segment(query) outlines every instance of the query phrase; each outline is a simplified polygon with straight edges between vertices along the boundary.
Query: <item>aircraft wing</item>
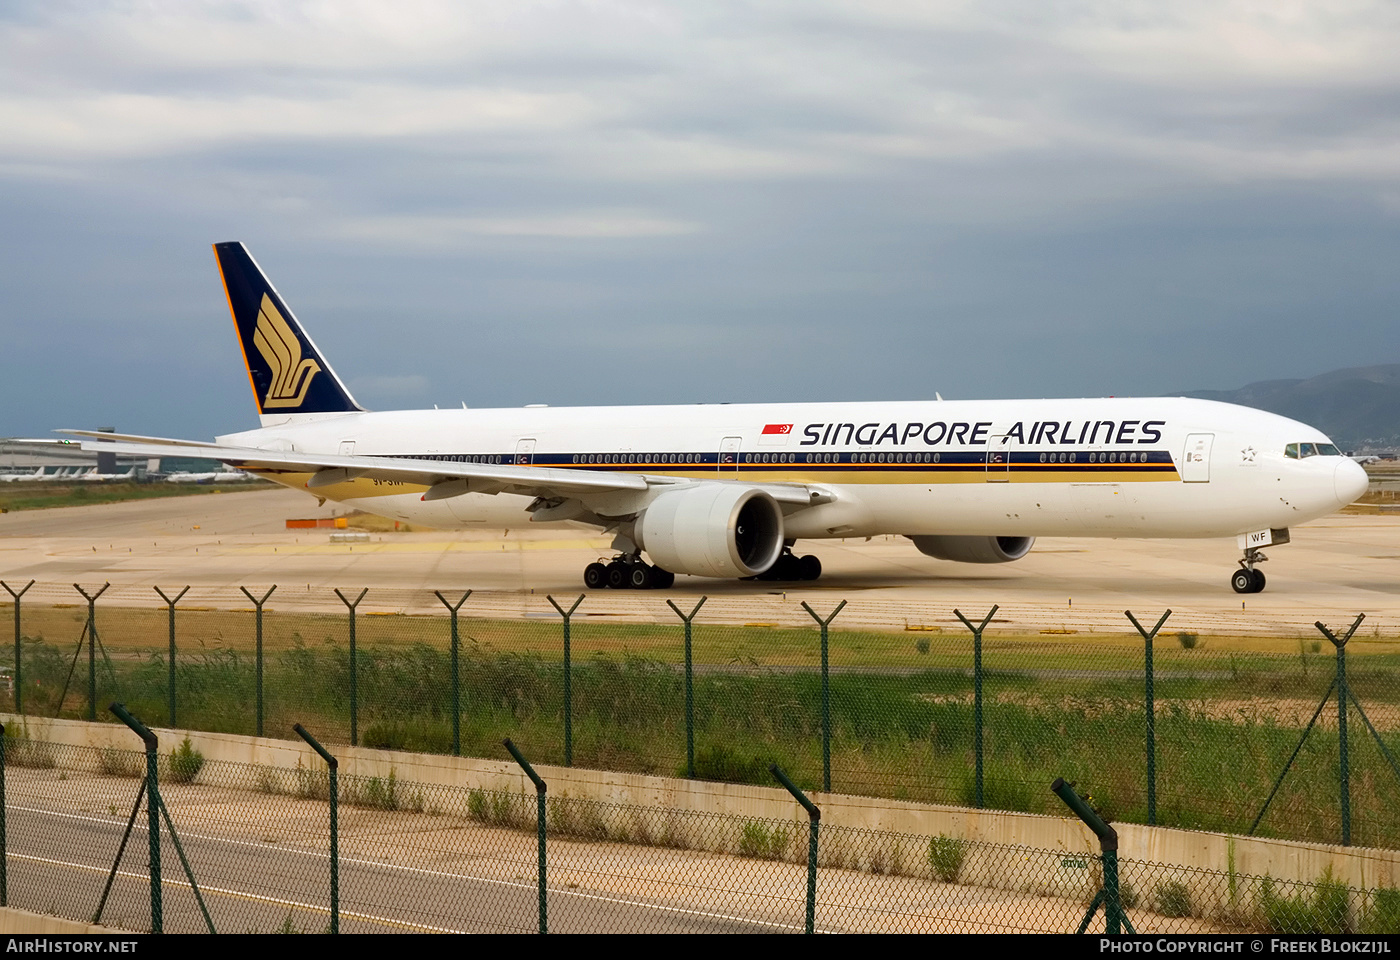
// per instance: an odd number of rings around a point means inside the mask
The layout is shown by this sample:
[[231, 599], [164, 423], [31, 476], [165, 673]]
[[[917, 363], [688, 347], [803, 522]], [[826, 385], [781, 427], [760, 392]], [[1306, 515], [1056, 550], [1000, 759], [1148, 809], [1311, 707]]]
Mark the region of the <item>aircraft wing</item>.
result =
[[[514, 493], [539, 497], [583, 498], [590, 494], [629, 492], [644, 493], [653, 487], [692, 483], [692, 479], [673, 476], [504, 464], [487, 464], [380, 456], [317, 454], [75, 430], [57, 431], [83, 438], [73, 442], [85, 450], [146, 457], [183, 456], [215, 460], [249, 471], [304, 473], [313, 474], [305, 486], [310, 490], [362, 478], [392, 481], [427, 486], [424, 500], [442, 499], [467, 493]], [[824, 493], [799, 484], [766, 483], [754, 484], [787, 506], [805, 506], [825, 500]]]

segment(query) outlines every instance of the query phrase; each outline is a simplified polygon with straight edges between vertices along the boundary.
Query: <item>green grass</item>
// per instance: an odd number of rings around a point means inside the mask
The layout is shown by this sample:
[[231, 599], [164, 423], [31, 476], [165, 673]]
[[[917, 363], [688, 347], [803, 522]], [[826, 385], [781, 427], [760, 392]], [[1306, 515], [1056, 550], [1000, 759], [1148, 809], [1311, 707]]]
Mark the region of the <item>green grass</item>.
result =
[[18, 482], [0, 485], [0, 513], [160, 498], [214, 494], [247, 490], [271, 489], [276, 485], [262, 481], [244, 481], [234, 484], [220, 485], [122, 482], [65, 484], [57, 482], [28, 483]]
[[[1057, 775], [1076, 782], [1112, 820], [1144, 822], [1147, 803], [1141, 642], [1102, 638], [989, 637], [984, 644], [983, 796], [986, 807], [1059, 815], [1064, 811], [1047, 787]], [[1157, 821], [1162, 825], [1233, 832], [1247, 831], [1333, 676], [1334, 657], [1312, 654], [1293, 637], [1232, 643], [1205, 636], [1193, 650], [1161, 643], [1156, 657]], [[924, 633], [925, 654], [905, 632], [833, 631], [830, 687], [832, 788], [839, 792], [962, 805], [976, 800], [970, 644], [965, 636]], [[769, 763], [779, 763], [805, 790], [822, 787], [821, 688], [815, 630], [698, 626], [694, 690], [696, 773], [702, 779], [770, 785]], [[578, 623], [573, 627], [573, 760], [577, 766], [683, 776], [686, 740], [680, 626], [675, 624]], [[460, 702], [462, 753], [499, 758], [508, 735], [537, 763], [563, 763], [563, 681], [559, 621], [464, 620]], [[360, 742], [373, 747], [443, 753], [451, 750], [451, 703], [445, 617], [360, 616], [357, 684]], [[266, 619], [265, 732], [290, 739], [292, 723], [301, 721], [324, 743], [348, 742], [350, 703], [344, 617], [270, 612]], [[180, 610], [177, 681], [181, 726], [250, 735], [255, 730], [251, 611]], [[97, 704], [120, 699], [148, 723], [166, 722], [165, 611], [98, 607], [98, 628], [111, 660], [98, 659]], [[24, 699], [29, 713], [86, 717], [87, 655], [72, 660], [86, 617], [86, 608], [25, 605]], [[1340, 837], [1334, 703], [1304, 746], [1259, 829], [1260, 834], [1334, 842]], [[1353, 844], [1400, 847], [1400, 805], [1387, 802], [1400, 784], [1355, 714], [1350, 738]], [[1381, 727], [1392, 755], [1400, 755], [1400, 672], [1395, 640], [1374, 634], [1349, 643], [1349, 684]]]
[[[1143, 822], [1146, 815], [1144, 713], [1130, 680], [1081, 684], [1004, 674], [988, 680], [984, 730], [984, 799], [988, 808], [1063, 813], [1048, 784], [1058, 775], [1077, 782], [1111, 820]], [[975, 797], [971, 678], [944, 670], [905, 674], [845, 673], [831, 676], [832, 788], [841, 792], [971, 806]], [[1159, 709], [1157, 720], [1158, 822], [1163, 825], [1234, 832], [1246, 830], [1299, 738], [1299, 728], [1248, 716], [1215, 716], [1181, 698]], [[697, 675], [694, 690], [697, 776], [733, 782], [771, 784], [768, 764], [776, 762], [807, 790], [821, 788], [821, 681], [816, 672], [750, 670]], [[685, 769], [683, 676], [668, 665], [638, 656], [598, 656], [577, 660], [572, 679], [574, 764], [585, 767], [675, 775]], [[501, 757], [501, 739], [512, 737], [535, 763], [563, 763], [562, 665], [539, 657], [468, 649], [462, 657], [461, 734], [464, 755]], [[451, 712], [447, 655], [420, 644], [409, 648], [360, 648], [358, 681], [359, 727], [366, 745], [440, 753], [451, 749]], [[328, 744], [349, 741], [349, 666], [345, 647], [299, 644], [267, 658], [265, 731], [287, 737], [297, 720]], [[255, 666], [246, 655], [225, 649], [181, 657], [177, 672], [180, 724], [189, 728], [252, 734]], [[1263, 834], [1334, 842], [1339, 834], [1335, 730], [1314, 730], [1259, 830]], [[1354, 844], [1400, 846], [1400, 808], [1386, 800], [1400, 785], [1359, 723], [1350, 742]], [[122, 698], [137, 715], [156, 724], [165, 720], [166, 663], [162, 655], [151, 654], [98, 667], [98, 703]], [[52, 715], [71, 660], [45, 643], [30, 643], [26, 651], [26, 699], [32, 711]], [[86, 656], [80, 659], [62, 713], [86, 716]], [[1241, 697], [1259, 689], [1259, 674], [1244, 672], [1216, 693]], [[1181, 687], [1200, 695], [1197, 681], [1160, 682], [1159, 705]], [[1321, 695], [1294, 677], [1285, 686]]]

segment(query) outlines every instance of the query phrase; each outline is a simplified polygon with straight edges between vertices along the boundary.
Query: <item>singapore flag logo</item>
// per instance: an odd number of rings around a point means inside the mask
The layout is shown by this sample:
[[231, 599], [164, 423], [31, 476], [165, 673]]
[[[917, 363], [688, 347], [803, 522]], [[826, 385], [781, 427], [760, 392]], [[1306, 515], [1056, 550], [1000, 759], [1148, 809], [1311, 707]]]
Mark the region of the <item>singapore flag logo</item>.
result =
[[790, 434], [794, 424], [789, 423], [787, 424], [769, 424], [764, 427], [762, 431], [762, 435], [785, 435]]

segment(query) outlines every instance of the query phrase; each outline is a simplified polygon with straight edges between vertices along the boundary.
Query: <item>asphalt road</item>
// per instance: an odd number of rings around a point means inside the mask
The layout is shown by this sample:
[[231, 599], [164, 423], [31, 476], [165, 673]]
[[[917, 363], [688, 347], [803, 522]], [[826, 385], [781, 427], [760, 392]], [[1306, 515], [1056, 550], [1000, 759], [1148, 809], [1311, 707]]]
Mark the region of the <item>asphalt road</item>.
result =
[[[411, 866], [343, 852], [340, 864], [341, 932], [534, 932], [538, 925], [534, 838], [511, 831], [511, 852], [495, 848], [485, 859], [491, 870], [463, 871], [431, 865]], [[22, 909], [90, 920], [98, 904], [139, 786], [137, 779], [98, 778], [106, 794], [124, 794], [125, 804], [106, 814], [71, 810], [71, 781], [29, 777], [11, 769], [8, 814], [10, 904]], [[198, 822], [192, 808], [174, 809], [180, 841], [215, 927], [219, 932], [275, 932], [283, 928], [319, 933], [329, 926], [329, 865], [322, 823], [315, 842], [261, 841], [257, 829], [230, 836], [225, 825]], [[761, 911], [715, 910], [703, 903], [665, 903], [643, 896], [553, 888], [548, 895], [550, 932], [591, 933], [642, 932], [660, 933], [789, 932], [802, 922], [800, 913], [785, 920], [761, 916]], [[103, 923], [129, 929], [150, 929], [147, 815], [141, 808], [103, 913]], [[163, 921], [166, 932], [204, 932], [207, 928], [168, 832], [162, 827]], [[217, 805], [260, 803], [254, 796], [220, 797]], [[276, 817], [275, 805], [264, 798], [262, 815]], [[789, 914], [793, 907], [783, 899], [776, 906]], [[363, 837], [350, 848], [374, 844]], [[326, 804], [314, 804], [324, 817]]]

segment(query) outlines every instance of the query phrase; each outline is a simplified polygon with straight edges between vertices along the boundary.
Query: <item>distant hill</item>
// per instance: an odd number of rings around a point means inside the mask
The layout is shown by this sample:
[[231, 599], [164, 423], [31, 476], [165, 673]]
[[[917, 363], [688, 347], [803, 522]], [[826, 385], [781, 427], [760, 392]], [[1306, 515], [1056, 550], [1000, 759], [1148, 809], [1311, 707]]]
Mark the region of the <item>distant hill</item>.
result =
[[1302, 421], [1322, 430], [1346, 450], [1400, 448], [1400, 363], [1336, 370], [1308, 379], [1288, 379], [1257, 382], [1233, 391], [1186, 391], [1176, 395], [1221, 401], [1254, 407]]

